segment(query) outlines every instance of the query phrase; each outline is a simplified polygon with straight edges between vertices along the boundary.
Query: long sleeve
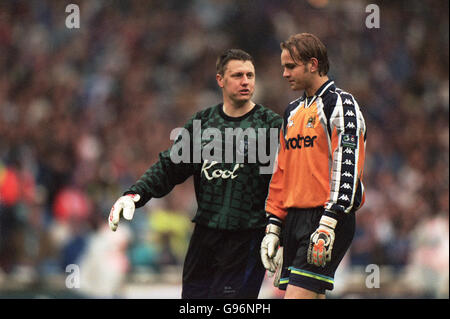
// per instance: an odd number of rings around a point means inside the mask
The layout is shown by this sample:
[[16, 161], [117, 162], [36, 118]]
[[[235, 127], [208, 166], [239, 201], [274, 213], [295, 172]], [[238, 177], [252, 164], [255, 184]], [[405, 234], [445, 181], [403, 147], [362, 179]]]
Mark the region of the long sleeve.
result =
[[[141, 195], [141, 200], [136, 203], [136, 207], [141, 207], [152, 198], [159, 198], [166, 195], [178, 184], [182, 183], [193, 174], [193, 163], [192, 158], [193, 146], [193, 122], [196, 116], [194, 115], [187, 124], [183, 127], [170, 148], [160, 153], [158, 162], [152, 165], [139, 179], [136, 183], [126, 190], [124, 194], [135, 193]], [[174, 156], [184, 154], [184, 160], [179, 156]]]
[[279, 147], [273, 174], [269, 185], [269, 189], [268, 196], [266, 200], [266, 205], [265, 209], [267, 213], [273, 214], [282, 220], [284, 220], [287, 214], [287, 210], [284, 206], [284, 198], [283, 194], [284, 190], [284, 183], [283, 179], [285, 171], [284, 163], [285, 153], [285, 145], [283, 129], [281, 129], [280, 134], [280, 138]]
[[359, 108], [358, 104], [351, 94], [341, 91], [337, 91], [337, 97], [335, 106], [329, 120], [329, 127], [331, 134], [332, 165], [330, 183], [330, 193], [329, 198], [325, 205], [326, 209], [337, 213], [341, 212], [348, 213], [353, 209], [357, 209], [362, 206], [364, 199], [364, 191], [362, 181], [365, 154], [366, 134], [366, 128], [364, 120]]

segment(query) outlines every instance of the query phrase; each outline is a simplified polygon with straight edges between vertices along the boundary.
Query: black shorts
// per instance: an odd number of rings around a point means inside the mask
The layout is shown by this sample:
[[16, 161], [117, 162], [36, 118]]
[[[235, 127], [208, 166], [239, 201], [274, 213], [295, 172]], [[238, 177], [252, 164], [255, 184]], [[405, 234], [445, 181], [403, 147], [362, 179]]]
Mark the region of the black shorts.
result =
[[183, 276], [182, 299], [232, 298], [257, 299], [265, 274], [265, 269], [262, 264], [259, 252], [261, 242], [265, 234], [264, 228], [253, 230], [229, 231], [213, 229], [196, 224], [189, 246], [183, 269]]
[[355, 214], [353, 211], [341, 218], [338, 222], [335, 231], [335, 239], [332, 251], [331, 261], [326, 263], [325, 267], [312, 265], [307, 262], [307, 252], [310, 242], [310, 236], [318, 228], [320, 219], [323, 213], [324, 209], [320, 207], [309, 209], [289, 209], [283, 226], [282, 243], [284, 248], [283, 253], [283, 266], [279, 288], [285, 290], [288, 284], [300, 287], [320, 294], [324, 294], [326, 290], [332, 290], [334, 286], [334, 275], [337, 268], [351, 244], [355, 231]]

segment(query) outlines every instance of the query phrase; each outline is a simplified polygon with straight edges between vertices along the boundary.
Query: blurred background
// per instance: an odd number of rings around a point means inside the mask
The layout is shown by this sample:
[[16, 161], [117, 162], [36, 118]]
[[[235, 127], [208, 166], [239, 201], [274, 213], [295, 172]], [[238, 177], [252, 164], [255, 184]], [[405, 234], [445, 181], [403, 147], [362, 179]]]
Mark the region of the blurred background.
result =
[[[122, 222], [115, 234], [108, 229], [107, 217], [114, 202], [157, 158], [159, 152], [169, 147], [171, 129], [182, 126], [193, 113], [222, 101], [215, 79], [215, 60], [222, 50], [234, 47], [246, 50], [256, 58], [257, 85], [254, 100], [282, 114], [288, 103], [297, 97], [282, 77], [279, 43], [293, 33], [308, 32], [316, 34], [327, 45], [331, 64], [330, 75], [339, 87], [352, 93], [360, 104], [368, 129], [365, 175], [366, 204], [357, 214], [357, 231], [352, 245], [336, 274], [336, 286], [328, 298], [449, 298], [449, 36], [448, 1], [416, 0], [401, 1], [325, 0], [258, 0], [50, 1], [24, 1], [2, 0], [0, 4], [0, 298], [180, 298], [182, 265], [192, 229], [196, 204], [192, 181], [179, 185], [167, 197], [152, 200], [137, 211], [131, 223]], [[380, 10], [380, 28], [366, 28], [367, 5], [376, 3]], [[78, 4], [80, 11], [80, 28], [66, 28], [68, 3]], [[266, 278], [259, 298], [282, 298], [282, 292], [272, 287], [271, 279]]]

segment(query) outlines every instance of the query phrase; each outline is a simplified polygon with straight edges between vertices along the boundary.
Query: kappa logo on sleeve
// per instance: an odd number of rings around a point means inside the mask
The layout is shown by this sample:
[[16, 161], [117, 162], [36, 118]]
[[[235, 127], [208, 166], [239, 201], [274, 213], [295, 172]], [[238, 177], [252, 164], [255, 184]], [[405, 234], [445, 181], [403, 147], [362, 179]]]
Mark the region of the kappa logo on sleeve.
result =
[[345, 147], [353, 149], [357, 148], [357, 136], [349, 134], [345, 134], [343, 135], [342, 136], [341, 143], [343, 147]]

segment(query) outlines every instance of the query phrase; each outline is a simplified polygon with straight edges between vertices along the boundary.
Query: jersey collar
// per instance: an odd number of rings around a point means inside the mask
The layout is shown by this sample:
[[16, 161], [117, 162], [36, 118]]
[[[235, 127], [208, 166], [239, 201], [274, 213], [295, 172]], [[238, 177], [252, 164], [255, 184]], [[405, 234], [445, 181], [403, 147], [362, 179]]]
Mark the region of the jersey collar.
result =
[[317, 97], [321, 97], [327, 91], [335, 89], [335, 86], [334, 81], [329, 79], [329, 80], [324, 83], [316, 92], [313, 97], [307, 97], [306, 95], [306, 91], [304, 92], [302, 97], [301, 100], [305, 101], [304, 107], [307, 108], [315, 101]]

